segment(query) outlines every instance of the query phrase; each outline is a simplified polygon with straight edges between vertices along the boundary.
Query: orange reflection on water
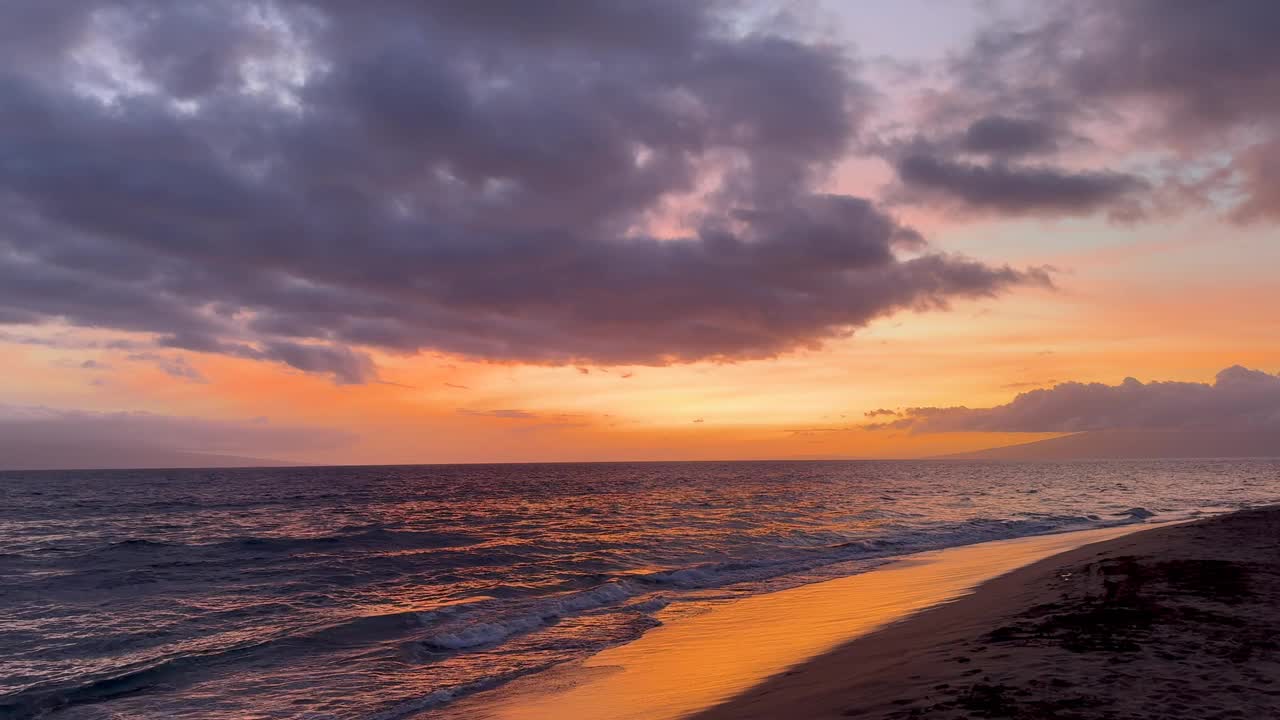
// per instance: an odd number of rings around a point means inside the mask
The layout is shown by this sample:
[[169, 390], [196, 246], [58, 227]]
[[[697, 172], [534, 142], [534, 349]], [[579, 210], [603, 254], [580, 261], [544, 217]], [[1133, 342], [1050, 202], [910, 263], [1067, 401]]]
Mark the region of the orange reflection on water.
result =
[[1092, 542], [1108, 539], [1148, 527], [1138, 525], [984, 543], [915, 555], [872, 572], [713, 605], [700, 614], [682, 616], [630, 643], [605, 650], [581, 664], [527, 678], [498, 691], [464, 700], [442, 715], [459, 720], [666, 720], [683, 717], [722, 702], [766, 679], [847, 641], [925, 607], [956, 598], [979, 583], [1035, 561]]

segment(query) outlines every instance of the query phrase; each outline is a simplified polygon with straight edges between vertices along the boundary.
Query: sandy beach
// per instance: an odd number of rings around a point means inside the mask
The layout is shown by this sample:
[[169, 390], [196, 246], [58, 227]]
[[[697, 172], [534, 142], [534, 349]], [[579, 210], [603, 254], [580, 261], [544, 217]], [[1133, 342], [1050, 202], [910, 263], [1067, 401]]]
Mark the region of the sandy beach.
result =
[[1157, 529], [1089, 545], [1042, 560], [985, 583], [973, 593], [868, 634], [775, 677], [697, 716], [698, 720], [846, 718], [1204, 718], [1277, 717], [1280, 710], [1280, 508], [1266, 508]]
[[564, 718], [591, 718], [595, 720], [680, 720], [715, 706], [851, 640], [930, 607], [956, 599], [990, 578], [1082, 546], [1144, 530], [1145, 524], [1126, 525], [981, 543], [905, 556], [871, 571], [774, 592], [726, 599], [663, 617], [664, 623], [637, 640], [606, 649], [583, 662], [522, 678], [493, 693], [478, 694], [430, 716], [458, 720], [560, 720]]

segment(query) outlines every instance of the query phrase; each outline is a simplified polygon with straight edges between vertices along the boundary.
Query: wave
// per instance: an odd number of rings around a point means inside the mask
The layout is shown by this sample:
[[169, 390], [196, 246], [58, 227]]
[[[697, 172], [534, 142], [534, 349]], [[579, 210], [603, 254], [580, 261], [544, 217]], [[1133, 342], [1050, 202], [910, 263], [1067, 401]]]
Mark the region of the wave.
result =
[[367, 720], [399, 720], [417, 715], [441, 707], [464, 697], [495, 688], [522, 677], [538, 673], [552, 668], [559, 663], [551, 662], [527, 667], [521, 670], [493, 675], [471, 682], [451, 687], [438, 689], [424, 696], [397, 701], [389, 707], [367, 716]]
[[167, 687], [167, 681], [184, 672], [215, 659], [226, 658], [246, 652], [262, 644], [254, 643], [217, 652], [181, 655], [128, 665], [85, 678], [79, 678], [73, 681], [53, 682], [34, 685], [0, 699], [0, 716], [8, 720], [26, 720], [43, 716], [51, 712], [71, 706], [95, 703]]
[[454, 651], [494, 645], [514, 635], [526, 633], [572, 614], [616, 604], [634, 596], [637, 591], [631, 582], [617, 581], [584, 591], [565, 595], [539, 602], [521, 612], [491, 621], [474, 623], [453, 631], [440, 633], [414, 643], [419, 647], [431, 651]]
[[[817, 548], [796, 548], [791, 554], [778, 557], [708, 563], [616, 578], [592, 588], [527, 603], [517, 602], [476, 603], [474, 611], [464, 616], [449, 618], [445, 628], [411, 643], [411, 654], [422, 661], [433, 661], [440, 655], [483, 649], [489, 650], [514, 637], [534, 632], [569, 616], [616, 607], [617, 611], [652, 614], [667, 606], [673, 599], [657, 595], [662, 590], [678, 591], [711, 589], [801, 574], [843, 564], [839, 574], [858, 573], [907, 554], [989, 541], [1145, 521], [1156, 514], [1140, 507], [1116, 514], [1117, 519], [1103, 520], [1096, 516], [1032, 514], [1025, 519], [980, 519], [889, 536], [854, 540]], [[848, 562], [867, 561], [864, 566], [854, 569], [847, 566]]]
[[335, 548], [366, 548], [388, 551], [418, 550], [462, 547], [480, 542], [480, 538], [465, 533], [394, 530], [378, 527], [371, 527], [352, 532], [312, 536], [246, 536], [210, 543], [183, 544], [140, 538], [131, 538], [106, 544], [90, 551], [91, 555], [102, 556], [125, 554], [161, 552], [204, 554], [214, 551], [273, 553], [303, 553]]
[[335, 546], [350, 547], [372, 547], [381, 550], [405, 550], [442, 548], [463, 546], [481, 541], [477, 537], [461, 533], [397, 530], [374, 527], [355, 532], [321, 536], [303, 537], [244, 537], [220, 543], [222, 547], [245, 550], [276, 552], [302, 552]]
[[[452, 622], [467, 621], [485, 601], [474, 601], [436, 607], [429, 610], [410, 610], [352, 618], [340, 622], [297, 629], [263, 640], [237, 644], [220, 649], [173, 655], [129, 664], [72, 680], [36, 684], [0, 698], [0, 718], [7, 720], [30, 720], [70, 706], [89, 704], [181, 685], [185, 678], [227, 661], [274, 650], [306, 653], [343, 646], [367, 646]], [[620, 583], [610, 584], [544, 601], [518, 616], [501, 621], [475, 623], [410, 642], [424, 652], [419, 659], [430, 660], [432, 654], [469, 649], [498, 643], [515, 634], [527, 632], [573, 614], [604, 607], [631, 598], [637, 590]], [[544, 669], [549, 665], [482, 679], [462, 687], [444, 689], [397, 706], [373, 717], [394, 718], [449, 702], [456, 697], [492, 687], [519, 676]], [[657, 597], [635, 605], [630, 609], [637, 613], [655, 612], [667, 603]]]
[[421, 611], [406, 611], [358, 617], [335, 623], [307, 627], [284, 632], [267, 639], [233, 644], [213, 650], [176, 654], [132, 663], [73, 680], [35, 684], [0, 698], [0, 718], [7, 720], [28, 720], [70, 706], [93, 703], [169, 687], [181, 682], [183, 676], [205, 670], [225, 661], [288, 646], [316, 647], [361, 646], [398, 636], [467, 613], [467, 603]]
[[[490, 652], [515, 638], [534, 633], [569, 617], [589, 613], [632, 613], [644, 619], [636, 635], [661, 623], [651, 616], [679, 599], [680, 591], [722, 587], [738, 583], [758, 581], [859, 560], [869, 561], [859, 569], [842, 568], [839, 575], [866, 570], [906, 554], [994, 540], [1140, 522], [1156, 515], [1147, 509], [1133, 508], [1104, 519], [1097, 516], [1034, 514], [1022, 519], [980, 519], [887, 536], [847, 541], [811, 550], [807, 555], [709, 563], [617, 578], [591, 588], [527, 603], [499, 600], [477, 602], [463, 609], [425, 614], [419, 620], [434, 628], [427, 637], [409, 642], [407, 648], [409, 657], [420, 662], [435, 662], [454, 655], [479, 651]], [[442, 707], [465, 696], [497, 687], [519, 676], [542, 671], [556, 663], [515, 672], [489, 676], [475, 682], [436, 690], [424, 697], [401, 701], [372, 717], [381, 720], [393, 720]]]
[[[398, 643], [410, 660], [428, 664], [459, 654], [496, 648], [516, 637], [532, 634], [567, 618], [588, 613], [627, 613], [634, 617], [625, 623], [636, 635], [660, 623], [652, 616], [688, 591], [779, 579], [794, 584], [822, 578], [822, 570], [839, 565], [838, 574], [852, 574], [905, 554], [1000, 539], [1146, 521], [1157, 514], [1145, 508], [1135, 507], [1105, 516], [1029, 513], [1019, 518], [977, 518], [962, 522], [879, 526], [880, 535], [827, 544], [778, 548], [775, 556], [721, 561], [618, 576], [585, 574], [560, 586], [603, 580], [594, 586], [550, 596], [528, 592], [491, 593], [452, 605], [351, 618], [329, 624], [299, 628], [249, 644], [159, 659], [148, 665], [134, 665], [74, 683], [54, 683], [31, 687], [0, 699], [0, 718], [33, 718], [66, 706], [101, 701], [183, 683], [189, 675], [232, 657], [290, 645], [284, 652], [311, 652], [388, 642]], [[242, 537], [211, 544], [225, 550], [263, 552], [309, 552], [339, 544], [386, 549], [461, 548], [477, 539], [462, 533], [409, 532], [364, 526], [324, 537]], [[544, 669], [540, 667], [486, 677], [397, 705], [374, 717], [394, 718], [443, 705], [460, 696], [499, 685], [515, 676]], [[121, 553], [179, 552], [198, 547], [133, 538], [108, 545], [107, 551]], [[856, 569], [847, 562], [867, 561]]]
[[121, 551], [125, 552], [134, 551], [149, 551], [166, 548], [183, 547], [180, 545], [173, 543], [137, 538], [133, 538], [115, 542], [109, 544], [99, 550], [112, 551]]

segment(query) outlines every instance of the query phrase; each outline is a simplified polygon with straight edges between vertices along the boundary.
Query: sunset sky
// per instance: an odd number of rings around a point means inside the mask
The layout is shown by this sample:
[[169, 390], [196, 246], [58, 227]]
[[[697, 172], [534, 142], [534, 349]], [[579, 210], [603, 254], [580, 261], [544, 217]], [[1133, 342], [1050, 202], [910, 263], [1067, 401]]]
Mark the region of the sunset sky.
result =
[[0, 431], [53, 443], [115, 443], [323, 463], [928, 456], [1108, 428], [1280, 428], [1280, 110], [1280, 4], [1269, 0], [742, 2], [507, 2], [67, 0], [0, 7]]

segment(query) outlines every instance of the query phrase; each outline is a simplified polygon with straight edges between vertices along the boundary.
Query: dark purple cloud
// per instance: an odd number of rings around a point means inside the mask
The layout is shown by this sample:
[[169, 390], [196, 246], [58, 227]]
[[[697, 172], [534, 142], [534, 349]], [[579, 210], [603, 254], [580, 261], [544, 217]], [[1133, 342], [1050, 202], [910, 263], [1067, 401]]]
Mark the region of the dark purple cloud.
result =
[[152, 334], [159, 346], [278, 362], [354, 384], [377, 377], [366, 349], [405, 353], [431, 349], [484, 358], [545, 363], [644, 364], [761, 357], [817, 344], [896, 310], [945, 307], [954, 298], [991, 296], [1015, 285], [1049, 283], [1043, 271], [994, 266], [930, 251], [921, 237], [866, 200], [817, 191], [862, 127], [875, 95], [858, 80], [856, 63], [838, 49], [766, 27], [746, 31], [716, 3], [540, 2], [536, 11], [506, 0], [461, 3], [345, 2], [302, 0], [167, 3], [144, 0], [73, 0], [55, 3], [7, 3], [0, 12], [0, 322], [50, 321]]
[[1059, 130], [1043, 119], [1013, 117], [997, 114], [980, 117], [968, 126], [963, 135], [961, 147], [967, 152], [1003, 156], [1013, 156], [1052, 152], [1059, 149]]
[[1012, 402], [990, 408], [932, 407], [907, 409], [900, 420], [867, 425], [869, 429], [909, 429], [915, 432], [1073, 432], [1107, 430], [1218, 430], [1241, 431], [1280, 430], [1280, 376], [1235, 365], [1219, 372], [1213, 383], [1173, 382], [1142, 382], [1128, 377], [1120, 385], [1068, 382], [1019, 394]]
[[[944, 92], [922, 131], [941, 152], [932, 162], [941, 166], [963, 161], [955, 151], [1004, 156], [1025, 152], [1050, 153], [1083, 141], [1090, 128], [1104, 127], [1112, 134], [1133, 128], [1122, 140], [1135, 153], [1167, 153], [1177, 166], [1172, 177], [1159, 178], [1175, 189], [1194, 188], [1203, 203], [1235, 198], [1233, 217], [1240, 221], [1280, 220], [1280, 193], [1275, 192], [1280, 132], [1280, 43], [1275, 43], [1275, 28], [1280, 26], [1280, 5], [1270, 0], [1127, 0], [1057, 0], [1033, 6], [1033, 19], [1019, 22], [1002, 20], [985, 29], [967, 51], [956, 56], [950, 68], [951, 87]], [[1047, 206], [1061, 213], [1088, 213], [1112, 209], [1089, 192], [1090, 202], [1078, 202], [1082, 187], [1078, 171], [1059, 171], [1064, 179], [1075, 174], [1077, 182], [1062, 184], [1063, 201]], [[953, 192], [948, 199], [936, 192], [908, 196], [917, 201], [957, 200], [983, 208], [1023, 211], [1028, 204], [1011, 195], [1003, 208], [987, 194]], [[1090, 190], [1123, 190], [1126, 195], [1145, 189], [1138, 185], [1094, 183]], [[928, 191], [930, 174], [901, 177], [909, 189], [921, 180]], [[1117, 179], [1122, 170], [1097, 169], [1090, 177]], [[1227, 171], [1206, 175], [1205, 169], [1225, 162]], [[1039, 196], [1033, 206], [1046, 207]], [[1154, 181], [1145, 190], [1159, 190]]]
[[915, 200], [926, 200], [943, 204], [954, 203], [966, 210], [1010, 214], [1040, 214], [1049, 215], [1086, 214], [1105, 209], [1127, 216], [1141, 212], [1131, 202], [1132, 197], [1147, 188], [1147, 183], [1133, 175], [1111, 172], [1072, 172], [1041, 165], [1016, 165], [997, 161], [978, 163], [949, 159], [923, 154], [908, 154], [898, 161], [896, 171], [908, 190], [907, 196]]

